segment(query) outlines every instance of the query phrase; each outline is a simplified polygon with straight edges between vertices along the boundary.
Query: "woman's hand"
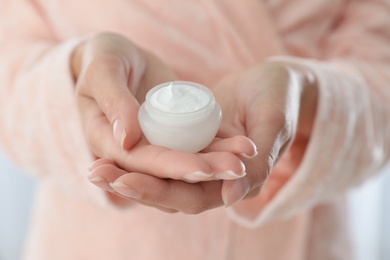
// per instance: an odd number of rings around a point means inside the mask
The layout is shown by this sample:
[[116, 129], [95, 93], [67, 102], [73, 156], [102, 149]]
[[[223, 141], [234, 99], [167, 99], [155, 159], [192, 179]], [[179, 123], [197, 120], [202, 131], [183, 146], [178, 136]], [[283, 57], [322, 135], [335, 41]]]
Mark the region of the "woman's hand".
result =
[[[227, 77], [213, 88], [217, 100], [220, 104], [224, 114], [222, 127], [217, 135], [221, 138], [236, 138], [245, 134], [256, 142], [253, 148], [258, 147], [260, 152], [255, 156], [257, 152], [245, 154], [234, 152], [231, 144], [223, 146], [212, 144], [202, 152], [208, 153], [223, 150], [231, 151], [246, 161], [247, 175], [236, 180], [214, 181], [204, 181], [196, 183], [188, 183], [176, 180], [159, 178], [135, 172], [129, 172], [118, 168], [110, 161], [98, 161], [96, 166], [92, 171], [92, 176], [104, 176], [112, 181], [110, 188], [112, 192], [144, 204], [170, 212], [179, 211], [192, 214], [200, 212], [223, 205], [230, 206], [245, 197], [249, 197], [257, 194], [276, 163], [293, 141], [303, 143], [309, 138], [315, 114], [317, 93], [311, 78], [311, 74], [305, 70], [287, 64], [267, 63]], [[286, 168], [291, 171], [298, 165], [303, 152], [301, 151], [293, 156], [291, 162]], [[236, 146], [246, 142], [236, 139]]]
[[[268, 62], [258, 66], [230, 76], [221, 81], [213, 90], [220, 104], [225, 115], [223, 119], [225, 124], [231, 126], [222, 136], [226, 138], [238, 135], [244, 135], [250, 138], [258, 148], [258, 155], [254, 158], [245, 162], [247, 173], [246, 177], [236, 180], [224, 181], [222, 189], [222, 196], [226, 205], [230, 205], [245, 197], [252, 197], [258, 194], [270, 174], [274, 174], [271, 186], [271, 191], [267, 191], [267, 197], [271, 197], [276, 190], [286, 182], [301, 162], [312, 128], [316, 112], [317, 94], [317, 89], [311, 72], [304, 68], [291, 64], [275, 62]], [[281, 157], [289, 149], [288, 156]], [[274, 168], [278, 161], [278, 167]]]
[[138, 48], [125, 38], [119, 35], [110, 33], [102, 33], [96, 35], [77, 47], [73, 54], [72, 69], [76, 84], [76, 93], [87, 138], [94, 154], [99, 157], [107, 156], [108, 149], [102, 147], [112, 146], [107, 133], [112, 131], [113, 138], [123, 150], [128, 150], [138, 142], [142, 134], [139, 126], [137, 117], [139, 105], [148, 90], [157, 84], [175, 79], [174, 73], [170, 70], [155, 57], [149, 53]]
[[[106, 158], [128, 172], [135, 172], [161, 178], [167, 178], [194, 182], [202, 180], [223, 179], [230, 179], [242, 177], [245, 173], [244, 165], [241, 160], [240, 154], [255, 154], [255, 149], [252, 143], [246, 138], [242, 137], [238, 144], [238, 138], [216, 139], [212, 145], [215, 149], [209, 153], [195, 154], [169, 150], [165, 148], [151, 145], [147, 141], [143, 136], [138, 121], [139, 102], [143, 101], [146, 93], [150, 88], [160, 83], [175, 80], [173, 72], [151, 54], [138, 48], [125, 38], [119, 35], [108, 33], [102, 33], [91, 38], [75, 50], [73, 57], [72, 68], [76, 83], [76, 91], [82, 122], [90, 149], [97, 158]], [[109, 167], [104, 171], [106, 175], [91, 175], [90, 180], [102, 187], [112, 190], [107, 183], [114, 181]], [[101, 171], [106, 168], [99, 167]]]

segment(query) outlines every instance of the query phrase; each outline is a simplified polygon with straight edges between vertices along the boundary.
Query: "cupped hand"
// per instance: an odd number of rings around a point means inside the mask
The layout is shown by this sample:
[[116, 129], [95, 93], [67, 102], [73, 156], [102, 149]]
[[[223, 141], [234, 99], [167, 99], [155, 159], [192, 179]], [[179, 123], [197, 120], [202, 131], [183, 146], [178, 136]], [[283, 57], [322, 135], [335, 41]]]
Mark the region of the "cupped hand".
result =
[[[229, 140], [225, 144], [216, 142], [202, 152], [211, 153], [222, 150], [232, 152], [245, 161], [247, 175], [235, 180], [213, 181], [204, 181], [196, 183], [191, 183], [169, 179], [163, 179], [137, 172], [131, 172], [117, 168], [113, 163], [106, 161], [95, 162], [97, 166], [92, 171], [92, 176], [104, 176], [108, 181], [105, 186], [112, 192], [126, 198], [169, 212], [179, 211], [192, 214], [200, 212], [223, 205], [229, 206], [246, 197], [252, 196], [258, 193], [277, 161], [294, 140], [309, 138], [315, 114], [317, 91], [309, 71], [292, 65], [269, 62], [229, 76], [222, 80], [213, 90], [217, 100], [221, 106], [224, 114], [223, 123], [218, 135], [223, 140]], [[242, 135], [246, 135], [256, 143], [251, 148], [258, 147], [259, 151], [247, 154], [240, 152], [243, 148], [233, 149], [234, 145], [230, 141], [236, 139], [236, 147], [246, 142], [242, 139], [237, 141]]]
[[72, 58], [72, 69], [76, 84], [76, 94], [83, 124], [90, 147], [95, 155], [99, 157], [107, 156], [109, 152], [103, 147], [112, 140], [104, 141], [110, 131], [118, 145], [124, 150], [128, 150], [138, 142], [142, 136], [137, 117], [139, 105], [148, 90], [157, 84], [175, 79], [173, 72], [151, 54], [139, 48], [122, 36], [111, 33], [102, 33], [91, 37], [76, 48]]
[[[222, 136], [226, 138], [238, 135], [244, 135], [251, 139], [258, 148], [258, 155], [254, 158], [245, 162], [247, 175], [241, 179], [224, 181], [222, 189], [222, 196], [226, 205], [231, 205], [239, 200], [257, 195], [260, 191], [271, 173], [278, 173], [277, 181], [272, 186], [282, 186], [297, 168], [303, 156], [306, 145], [310, 136], [316, 112], [317, 94], [316, 83], [312, 74], [309, 70], [298, 65], [278, 62], [267, 62], [239, 73], [231, 75], [220, 82], [213, 90], [224, 112], [224, 123], [230, 126]], [[288, 156], [282, 157], [288, 149]], [[277, 161], [279, 167], [275, 168]]]
[[[244, 165], [241, 160], [241, 154], [254, 154], [255, 148], [248, 138], [236, 146], [237, 138], [216, 138], [211, 146], [216, 148], [211, 152], [196, 154], [170, 150], [162, 147], [150, 145], [143, 136], [138, 121], [139, 102], [143, 101], [146, 93], [150, 88], [163, 82], [175, 80], [174, 73], [158, 59], [146, 51], [139, 48], [122, 36], [110, 33], [102, 33], [94, 36], [78, 46], [74, 52], [72, 59], [72, 69], [76, 83], [76, 94], [86, 138], [92, 153], [98, 158], [104, 158], [108, 159], [121, 169], [128, 171], [161, 178], [169, 178], [175, 180], [185, 180], [189, 182], [196, 182], [201, 180], [230, 179], [242, 177], [245, 173]], [[91, 175], [91, 181], [104, 185], [104, 176]], [[106, 172], [112, 177], [108, 168]], [[226, 146], [232, 147], [227, 151]]]
[[[175, 212], [179, 211], [190, 214], [199, 213], [223, 205], [221, 194], [222, 180], [242, 178], [246, 173], [243, 161], [256, 156], [257, 152], [256, 148], [252, 141], [242, 135], [229, 138], [217, 138], [202, 152], [195, 154], [166, 150], [162, 152], [167, 154], [150, 160], [150, 155], [137, 156], [137, 163], [154, 169], [160, 174], [147, 174], [141, 171], [133, 171], [121, 168], [111, 160], [104, 158], [95, 161], [90, 168], [90, 182], [116, 196], [110, 196], [111, 200], [119, 206], [128, 206], [134, 201], [141, 204], [153, 207], [168, 212]], [[193, 156], [199, 157], [203, 164], [198, 164], [198, 169], [189, 173], [185, 169], [194, 163]], [[177, 173], [176, 179], [169, 177], [170, 173], [166, 172], [166, 178], [162, 175], [163, 168], [169, 168], [172, 173]], [[199, 171], [202, 165], [209, 167], [206, 171]], [[130, 161], [129, 168], [134, 168]], [[234, 169], [237, 164], [240, 168]]]

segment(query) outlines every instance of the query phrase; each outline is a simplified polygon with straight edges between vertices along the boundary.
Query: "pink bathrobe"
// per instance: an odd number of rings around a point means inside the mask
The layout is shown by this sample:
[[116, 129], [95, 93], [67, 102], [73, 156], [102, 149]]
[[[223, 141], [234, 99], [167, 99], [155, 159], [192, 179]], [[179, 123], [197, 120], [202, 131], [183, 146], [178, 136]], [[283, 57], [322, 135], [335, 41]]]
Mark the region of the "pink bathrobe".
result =
[[[238, 259], [291, 260], [311, 259], [315, 260], [352, 259], [348, 236], [345, 209], [345, 191], [377, 173], [390, 158], [390, 3], [386, 0], [197, 0], [63, 0], [0, 0], [0, 147], [26, 172], [36, 175], [40, 180], [24, 256], [28, 260], [123, 260], [127, 259], [200, 260]], [[320, 94], [317, 115], [312, 136], [297, 170], [284, 175], [272, 174], [263, 191], [256, 198], [244, 201], [229, 209], [220, 208], [197, 215], [169, 214], [140, 205], [119, 209], [111, 205], [105, 193], [87, 180], [88, 168], [92, 157], [85, 140], [76, 103], [69, 62], [72, 49], [89, 34], [102, 31], [111, 31], [121, 33], [139, 45], [155, 54], [173, 69], [181, 79], [196, 81], [211, 86], [225, 74], [271, 58], [300, 64], [311, 69], [317, 77]]]

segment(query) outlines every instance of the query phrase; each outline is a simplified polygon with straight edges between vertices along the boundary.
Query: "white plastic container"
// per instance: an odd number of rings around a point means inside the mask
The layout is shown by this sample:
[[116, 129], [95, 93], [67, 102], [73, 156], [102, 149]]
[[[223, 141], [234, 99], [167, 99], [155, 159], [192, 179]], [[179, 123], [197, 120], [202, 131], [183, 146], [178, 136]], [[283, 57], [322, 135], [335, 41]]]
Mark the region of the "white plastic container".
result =
[[153, 88], [147, 93], [146, 98], [139, 111], [138, 117], [141, 128], [146, 138], [151, 144], [165, 147], [173, 150], [177, 150], [189, 152], [196, 152], [200, 151], [209, 145], [215, 137], [220, 125], [222, 117], [221, 110], [212, 93], [208, 88], [198, 83], [183, 81], [174, 81], [161, 84]]

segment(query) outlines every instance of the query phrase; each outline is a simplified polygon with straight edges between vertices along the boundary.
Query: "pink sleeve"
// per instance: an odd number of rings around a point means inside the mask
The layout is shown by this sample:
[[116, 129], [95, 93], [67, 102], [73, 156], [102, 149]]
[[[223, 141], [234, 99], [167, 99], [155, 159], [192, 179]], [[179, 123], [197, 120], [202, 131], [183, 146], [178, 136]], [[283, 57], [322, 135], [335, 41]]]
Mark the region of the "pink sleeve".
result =
[[289, 218], [335, 197], [352, 187], [360, 184], [371, 176], [377, 174], [390, 159], [390, 3], [385, 1], [351, 1], [342, 21], [332, 34], [325, 40], [323, 50], [325, 57], [322, 61], [288, 57], [272, 57], [271, 60], [284, 61], [302, 66], [312, 71], [317, 78], [319, 90], [319, 98], [316, 119], [311, 137], [297, 171], [286, 176], [271, 175], [262, 192], [256, 197], [239, 203], [229, 210], [231, 217], [238, 222], [249, 227], [255, 227], [271, 221]]
[[34, 1], [5, 0], [0, 2], [0, 132], [0, 145], [13, 161], [28, 173], [38, 176], [44, 181], [53, 181], [70, 191], [79, 191], [87, 197], [102, 201], [106, 198], [104, 194], [87, 181], [88, 166], [92, 159], [84, 137], [75, 100], [74, 84], [70, 69], [69, 62], [72, 51], [76, 45], [80, 43], [81, 39], [71, 39], [61, 43], [50, 30]]

